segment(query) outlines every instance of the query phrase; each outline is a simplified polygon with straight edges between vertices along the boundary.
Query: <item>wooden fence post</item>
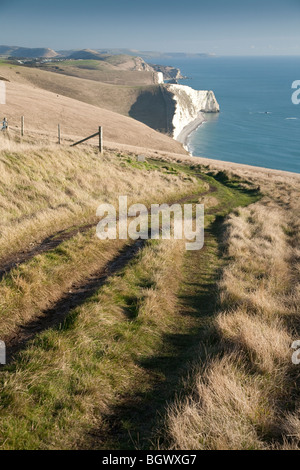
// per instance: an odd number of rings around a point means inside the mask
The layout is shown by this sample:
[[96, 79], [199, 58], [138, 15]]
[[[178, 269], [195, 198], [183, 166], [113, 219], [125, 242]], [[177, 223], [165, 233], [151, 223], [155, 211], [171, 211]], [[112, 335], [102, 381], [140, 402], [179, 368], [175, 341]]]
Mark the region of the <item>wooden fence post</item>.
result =
[[101, 126], [99, 126], [99, 151], [102, 155], [103, 151], [103, 130]]
[[59, 123], [58, 125], [58, 143], [60, 146], [61, 142], [61, 128]]
[[21, 118], [21, 134], [22, 138], [24, 136], [25, 126], [25, 119], [23, 115]]
[[102, 155], [103, 151], [103, 129], [100, 125], [98, 131], [98, 132], [77, 142], [76, 142], [73, 144], [71, 144], [71, 148], [72, 147], [76, 146], [98, 136], [99, 140], [99, 151]]

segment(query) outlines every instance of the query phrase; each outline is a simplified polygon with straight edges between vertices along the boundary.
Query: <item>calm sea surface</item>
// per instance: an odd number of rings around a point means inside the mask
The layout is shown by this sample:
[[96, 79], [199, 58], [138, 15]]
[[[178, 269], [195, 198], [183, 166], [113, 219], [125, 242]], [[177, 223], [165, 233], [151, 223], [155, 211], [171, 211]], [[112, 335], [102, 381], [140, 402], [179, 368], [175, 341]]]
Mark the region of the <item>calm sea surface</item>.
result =
[[291, 100], [292, 94], [295, 90], [291, 88], [293, 82], [300, 79], [300, 57], [278, 58], [263, 58], [213, 58], [179, 61], [173, 65], [179, 67], [184, 75], [191, 79], [179, 82], [197, 89], [210, 89], [214, 91], [221, 108], [221, 115], [206, 115], [207, 121], [190, 136], [188, 146], [192, 155], [289, 171], [300, 173], [300, 105], [294, 105]]

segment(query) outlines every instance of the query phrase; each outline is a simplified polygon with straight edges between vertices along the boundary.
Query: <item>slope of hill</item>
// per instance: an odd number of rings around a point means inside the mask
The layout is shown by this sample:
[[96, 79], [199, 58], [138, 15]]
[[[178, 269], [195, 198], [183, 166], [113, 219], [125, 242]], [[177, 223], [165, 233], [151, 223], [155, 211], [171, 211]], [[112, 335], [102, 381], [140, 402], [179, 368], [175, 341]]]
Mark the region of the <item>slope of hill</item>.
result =
[[55, 62], [50, 62], [38, 65], [40, 68], [57, 73], [100, 82], [124, 86], [138, 86], [158, 84], [160, 81], [159, 74], [146, 64], [141, 59], [115, 56], [109, 56], [104, 59], [90, 60], [91, 59], [81, 60], [70, 60]]
[[134, 119], [124, 116], [112, 111], [79, 101], [75, 98], [76, 94], [73, 89], [74, 98], [68, 97], [42, 89], [28, 82], [20, 75], [19, 68], [11, 67], [1, 67], [1, 76], [8, 79], [7, 86], [7, 104], [0, 108], [8, 119], [11, 128], [17, 130], [20, 123], [20, 116], [25, 115], [27, 130], [34, 131], [56, 133], [57, 123], [61, 124], [64, 136], [72, 136], [76, 141], [97, 131], [98, 126], [102, 125], [104, 129], [105, 140], [109, 142], [118, 143], [167, 151], [184, 154], [186, 153], [180, 144], [169, 137], [159, 133]]
[[[156, 130], [165, 132], [167, 128], [167, 114], [165, 102], [160, 87], [155, 85], [143, 86], [120, 86], [103, 83], [93, 80], [80, 78], [51, 72], [54, 69], [47, 67], [42, 70], [35, 68], [19, 66], [13, 67], [3, 64], [0, 68], [2, 76], [11, 81], [40, 88], [54, 93], [78, 100], [91, 105], [100, 107], [135, 119], [142, 122]], [[141, 72], [131, 72], [133, 76], [138, 77]], [[77, 67], [76, 72], [80, 75], [80, 71]]]
[[59, 55], [52, 49], [48, 48], [27, 48], [15, 46], [0, 46], [0, 55], [8, 57], [8, 56], [12, 57], [23, 58], [53, 58]]
[[[165, 66], [152, 64], [148, 64], [145, 60], [156, 60], [177, 57], [178, 54], [167, 54], [152, 52], [146, 53], [128, 49], [94, 50], [90, 49], [76, 50], [68, 50], [57, 52], [52, 49], [46, 48], [26, 48], [15, 46], [0, 46], [0, 56], [14, 58], [25, 58], [29, 59], [50, 58], [60, 57], [59, 63], [46, 64], [53, 71], [60, 73], [65, 73], [72, 76], [78, 76], [77, 71], [73, 67], [80, 69], [93, 70], [104, 72], [117, 72], [115, 68], [127, 72], [131, 71], [150, 72], [152, 75], [140, 75], [136, 85], [157, 83], [161, 78], [158, 79], [157, 72], [163, 72], [165, 80], [176, 80], [181, 78], [180, 70], [170, 66]], [[132, 75], [125, 76], [119, 73], [103, 75], [97, 74], [89, 74], [85, 73], [83, 77], [108, 83], [133, 84], [134, 79]], [[191, 55], [183, 54], [179, 54], [180, 59]], [[66, 63], [60, 60], [66, 58]], [[197, 58], [203, 54], [196, 54]], [[101, 65], [96, 63], [101, 61]]]
[[[113, 55], [102, 53], [93, 50], [87, 49], [83, 49], [85, 50], [76, 51], [71, 54], [67, 59], [84, 61], [101, 61], [105, 63], [101, 66], [107, 65], [108, 69], [110, 65], [117, 68], [120, 70], [143, 71], [152, 72], [152, 73], [156, 71], [153, 67], [149, 65], [141, 58], [123, 54], [117, 55]], [[78, 67], [84, 68], [82, 64], [78, 64], [77, 63]], [[92, 65], [97, 66], [97, 64], [89, 64]]]
[[[3, 65], [0, 69], [6, 71], [6, 78], [18, 83], [34, 85], [39, 88], [93, 105], [131, 117], [156, 130], [171, 135], [183, 144], [185, 133], [181, 139], [181, 132], [186, 126], [199, 126], [199, 112], [217, 112], [219, 107], [213, 92], [197, 91], [185, 86], [177, 85], [130, 87], [119, 86], [100, 83], [92, 80], [85, 80], [60, 74], [54, 74], [50, 72], [29, 67], [12, 67]], [[131, 72], [138, 76], [141, 72]], [[186, 132], [192, 132], [189, 127]]]
[[100, 53], [94, 50], [88, 49], [83, 49], [85, 50], [81, 50], [73, 52], [67, 57], [68, 59], [81, 60], [104, 60], [105, 56], [104, 54], [100, 54]]
[[0, 55], [3, 56], [7, 56], [11, 55], [14, 51], [18, 49], [18, 47], [16, 46], [10, 46], [0, 45]]

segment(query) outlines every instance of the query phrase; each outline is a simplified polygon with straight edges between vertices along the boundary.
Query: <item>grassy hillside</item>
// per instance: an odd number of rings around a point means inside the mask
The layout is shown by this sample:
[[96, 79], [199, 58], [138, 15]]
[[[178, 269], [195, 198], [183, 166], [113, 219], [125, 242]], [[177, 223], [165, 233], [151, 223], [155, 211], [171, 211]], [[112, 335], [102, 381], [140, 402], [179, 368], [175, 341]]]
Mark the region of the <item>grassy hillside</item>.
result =
[[[96, 132], [101, 124], [104, 128], [104, 138], [107, 143], [116, 143], [132, 145], [137, 147], [168, 151], [177, 153], [186, 154], [182, 146], [171, 138], [155, 131], [136, 120], [97, 106], [97, 97], [99, 97], [98, 105], [102, 105], [102, 101], [109, 103], [110, 97], [114, 96], [111, 107], [117, 108], [117, 98], [124, 102], [123, 111], [129, 113], [128, 108], [139, 93], [126, 88], [125, 93], [120, 89], [120, 93], [113, 87], [103, 85], [108, 92], [106, 98], [102, 98], [103, 89], [99, 88], [96, 92], [95, 105], [87, 103], [93, 101], [92, 97], [96, 87], [86, 87], [86, 83], [78, 82], [68, 83], [68, 77], [63, 77], [63, 81], [52, 80], [49, 76], [58, 77], [54, 74], [44, 74], [38, 70], [33, 72], [29, 69], [14, 67], [7, 64], [0, 64], [0, 75], [10, 81], [6, 83], [7, 95], [7, 103], [4, 107], [4, 111], [8, 119], [11, 130], [19, 133], [21, 115], [25, 116], [27, 132], [36, 133], [57, 134], [57, 124], [61, 124], [63, 138], [71, 138], [73, 142]], [[127, 103], [120, 98], [127, 96]], [[153, 94], [149, 91], [149, 101]], [[49, 86], [52, 91], [44, 89]], [[79, 101], [81, 94], [83, 101]], [[69, 96], [63, 96], [61, 92]]]
[[[36, 116], [36, 129], [54, 128], [60, 120], [62, 126], [65, 121], [65, 133], [74, 135], [74, 130], [78, 131], [80, 126], [87, 128], [97, 119], [103, 121], [103, 116], [110, 126], [115, 118], [115, 132], [109, 140], [122, 143], [121, 137], [123, 125], [127, 126], [124, 143], [131, 141], [133, 145], [137, 145], [137, 138], [132, 137], [125, 142], [128, 132], [132, 136], [125, 120], [117, 116], [105, 114], [105, 109], [137, 120], [158, 131], [166, 132], [167, 126], [167, 117], [166, 106], [160, 86], [156, 85], [148, 86], [120, 86], [103, 83], [90, 79], [79, 78], [78, 66], [74, 77], [52, 73], [47, 71], [28, 67], [15, 66], [5, 63], [0, 63], [0, 76], [12, 83], [7, 85], [9, 95], [5, 109], [7, 115], [14, 118], [13, 126], [15, 126], [22, 113], [30, 119]], [[136, 133], [136, 137], [141, 133], [145, 135], [145, 146], [142, 142], [138, 146], [154, 148], [145, 134], [153, 135], [140, 127], [140, 131], [136, 131], [139, 126], [129, 124]], [[171, 152], [183, 152], [182, 147], [171, 139], [167, 139]], [[56, 98], [70, 98], [75, 101], [60, 100]], [[81, 102], [92, 106], [92, 108], [80, 105]], [[95, 111], [94, 106], [101, 108], [102, 111]], [[130, 72], [138, 76], [143, 72]], [[33, 130], [33, 122], [29, 122], [29, 127]], [[157, 141], [157, 149], [162, 149]], [[155, 139], [162, 139], [157, 134]], [[120, 134], [116, 139], [116, 133]], [[52, 93], [43, 93], [43, 91]]]
[[[100, 202], [116, 202], [117, 194], [130, 194], [130, 201], [143, 203], [205, 200], [210, 208], [206, 223], [209, 231], [217, 216], [223, 216], [237, 205], [246, 205], [256, 200], [256, 194], [223, 183], [203, 174], [199, 179], [199, 168], [191, 169], [189, 165], [170, 164], [157, 160], [139, 163], [132, 157], [107, 153], [102, 160], [92, 151], [32, 147], [4, 142], [1, 154], [2, 176], [2, 266], [8, 266], [1, 278], [1, 337], [7, 342], [10, 365], [1, 369], [2, 427], [1, 443], [4, 448], [63, 448], [101, 445], [91, 441], [86, 432], [97, 426], [102, 432], [106, 429], [105, 418], [119, 402], [120, 395], [144, 393], [163, 377], [158, 373], [149, 374], [145, 363], [157, 354], [172, 355], [173, 347], [166, 341], [169, 335], [193, 335], [198, 321], [177, 311], [177, 294], [183, 274], [185, 251], [183, 242], [156, 241], [147, 243], [122, 241], [102, 242], [95, 238], [95, 211]], [[49, 236], [59, 241], [52, 246], [42, 243]], [[29, 254], [22, 262], [21, 252]], [[32, 250], [32, 246], [40, 246], [40, 250]]]
[[[76, 73], [74, 77], [52, 73], [46, 70], [53, 71], [53, 67], [45, 67], [45, 70], [34, 69], [29, 67], [11, 67], [4, 63], [0, 69], [7, 78], [6, 79], [15, 82], [32, 86], [95, 106], [130, 117], [144, 123], [150, 127], [157, 130], [165, 131], [167, 126], [167, 119], [165, 101], [162, 95], [161, 89], [158, 85], [140, 86], [120, 86], [103, 83], [99, 83], [98, 81], [80, 78], [79, 65], [76, 69]], [[91, 63], [90, 67], [94, 66], [95, 61], [78, 61], [85, 63], [84, 67], [88, 67], [87, 63]]]
[[102, 64], [100, 65], [99, 70], [103, 70], [106, 67], [112, 69], [126, 70], [137, 71], [149, 71], [153, 72], [152, 67], [145, 62], [139, 57], [133, 57], [133, 56], [124, 54], [112, 55], [105, 53], [100, 53], [94, 50], [86, 49], [85, 50], [77, 51], [71, 54], [65, 62], [60, 61], [60, 64], [64, 66], [72, 65], [73, 67], [84, 68], [97, 68], [96, 61], [101, 61]]
[[47, 63], [40, 66], [42, 69], [57, 73], [81, 78], [114, 85], [129, 86], [143, 86], [152, 85], [157, 83], [157, 75], [148, 66], [144, 71], [145, 63], [137, 58], [126, 56], [104, 56], [102, 60], [85, 59], [83, 60], [70, 60]]

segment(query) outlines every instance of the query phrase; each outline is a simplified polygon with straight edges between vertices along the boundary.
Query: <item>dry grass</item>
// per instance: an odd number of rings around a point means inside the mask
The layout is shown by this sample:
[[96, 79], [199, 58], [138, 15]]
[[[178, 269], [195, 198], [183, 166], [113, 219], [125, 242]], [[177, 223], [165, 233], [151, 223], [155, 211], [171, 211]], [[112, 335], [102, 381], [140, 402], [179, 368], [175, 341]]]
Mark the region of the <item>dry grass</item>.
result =
[[[111, 84], [121, 86], [130, 86], [135, 87], [139, 86], [156, 84], [158, 81], [157, 75], [151, 71], [143, 70], [137, 70], [138, 66], [135, 58], [129, 56], [127, 59], [123, 56], [119, 56], [119, 63], [115, 55], [110, 58], [111, 63], [104, 61], [86, 60], [80, 61], [70, 61], [55, 63], [50, 63], [43, 66], [43, 70], [51, 71], [57, 74], [63, 74], [68, 76], [81, 78], [102, 83]], [[34, 68], [34, 72], [38, 72], [40, 71]]]
[[172, 448], [181, 449], [272, 449], [277, 448], [290, 449], [299, 448], [300, 403], [296, 389], [300, 371], [291, 362], [291, 344], [300, 334], [298, 319], [300, 295], [299, 282], [299, 197], [300, 193], [299, 178], [270, 177], [262, 173], [259, 183], [266, 195], [263, 200], [247, 208], [239, 209], [227, 219], [224, 241], [228, 261], [219, 284], [220, 294], [220, 304], [213, 331], [209, 333], [209, 338], [205, 345], [206, 352], [199, 351], [199, 364], [193, 375], [193, 393], [169, 407], [166, 424]]
[[39, 318], [67, 293], [71, 293], [76, 284], [87, 283], [90, 276], [96, 272], [104, 269], [106, 265], [117, 255], [125, 243], [119, 240], [110, 242], [97, 240], [94, 229], [84, 235], [78, 234], [70, 240], [60, 244], [59, 247], [45, 254], [41, 254], [17, 268], [13, 269], [2, 281], [0, 285], [0, 317], [1, 321], [0, 332], [1, 338], [6, 341], [20, 333], [20, 325], [23, 327], [34, 319]]
[[[0, 65], [1, 73], [6, 76], [7, 80], [21, 84], [31, 86], [73, 99], [95, 106], [128, 116], [131, 108], [137, 100], [141, 93], [154, 91], [157, 87], [153, 85], [153, 82], [148, 83], [148, 86], [140, 86], [144, 83], [134, 83], [135, 86], [121, 86], [95, 81], [94, 76], [101, 78], [101, 73], [77, 68], [67, 67], [65, 71], [66, 75], [51, 72], [53, 66], [47, 66], [45, 70], [27, 67], [9, 67]], [[139, 77], [140, 75], [135, 72], [131, 72], [132, 76]], [[66, 76], [70, 71], [73, 76]], [[147, 106], [151, 106], [150, 99]], [[148, 73], [150, 78], [152, 74]], [[123, 76], [125, 72], [121, 72]]]
[[[246, 174], [265, 194], [264, 199], [250, 207], [236, 210], [227, 220], [224, 242], [227, 263], [219, 284], [220, 304], [213, 327], [206, 332], [204, 347], [199, 347], [199, 359], [192, 378], [193, 391], [169, 407], [166, 427], [172, 449], [293, 449], [299, 447], [300, 427], [300, 401], [297, 396], [298, 368], [291, 363], [291, 342], [299, 338], [300, 328], [298, 319], [300, 290], [299, 285], [300, 261], [299, 238], [299, 177], [239, 168], [233, 172], [244, 178]], [[118, 404], [120, 395], [147, 392], [150, 383], [140, 361], [160, 352], [165, 332], [178, 331], [179, 319], [176, 294], [182, 274], [183, 244], [163, 242], [149, 244], [121, 276], [116, 276], [83, 305], [71, 312], [63, 326], [40, 334], [2, 376], [2, 448], [72, 448], [82, 441], [82, 436], [95, 425], [105, 427], [105, 417], [113, 405]], [[0, 213], [2, 220], [0, 245], [2, 257], [69, 225], [78, 225], [92, 218], [99, 202], [116, 202], [118, 194], [130, 194], [130, 202], [167, 201], [199, 189], [199, 182], [180, 173], [170, 174], [150, 165], [139, 165], [131, 158], [107, 152], [102, 160], [91, 148], [73, 150], [42, 145], [37, 147], [25, 144], [20, 145], [6, 140], [1, 142]], [[91, 234], [75, 237], [61, 246], [54, 256], [41, 255], [5, 279], [1, 288], [1, 309], [6, 333], [11, 332], [19, 321], [26, 321], [38, 313], [70, 286], [70, 282], [81, 278], [82, 272], [104, 264], [119, 249], [119, 245], [95, 244]], [[206, 200], [211, 208], [217, 207], [217, 199], [210, 197]], [[169, 161], [177, 161], [181, 157], [168, 154]], [[32, 198], [32, 180], [36, 185]]]
[[199, 183], [195, 178], [187, 179], [185, 174], [170, 175], [145, 165], [134, 165], [134, 160], [107, 152], [103, 158], [91, 148], [79, 149], [70, 149], [63, 147], [41, 145], [37, 146], [17, 143], [1, 138], [0, 146], [0, 258], [4, 258], [12, 253], [25, 248], [49, 235], [72, 225], [78, 226], [87, 222], [96, 221], [95, 216], [98, 205], [104, 202], [116, 203], [119, 195], [128, 195], [129, 205], [134, 202], [153, 203], [183, 194], [191, 193], [199, 187]]
[[5, 449], [73, 449], [85, 443], [85, 433], [94, 428], [105, 431], [105, 418], [114, 405], [119, 402], [122, 395], [134, 395], [136, 389], [147, 391], [151, 384], [145, 370], [141, 365], [142, 360], [158, 354], [163, 345], [164, 334], [177, 331], [180, 320], [174, 313], [176, 300], [175, 293], [180, 282], [184, 245], [181, 241], [150, 242], [123, 274], [113, 278], [82, 306], [72, 311], [64, 325], [57, 329], [51, 329], [39, 335], [20, 356], [10, 370], [1, 374], [0, 392], [2, 399], [0, 448]]
[[[263, 445], [257, 440], [256, 423], [259, 420], [267, 423], [271, 417], [265, 409], [266, 400], [262, 398], [259, 392], [259, 384], [253, 380], [249, 380], [248, 374], [243, 369], [241, 358], [234, 355], [229, 355], [224, 358], [212, 362], [209, 367], [209, 371], [202, 371], [201, 376], [197, 374], [198, 379], [194, 386], [194, 397], [174, 405], [169, 411], [168, 424], [170, 434], [173, 440], [173, 445], [175, 449], [204, 450], [262, 449]], [[258, 415], [257, 410], [262, 410]]]
[[[53, 79], [54, 83], [49, 87], [51, 91], [42, 88], [48, 88], [49, 79], [44, 79], [43, 72], [37, 70], [37, 75], [41, 74], [41, 84], [38, 78], [34, 77], [38, 82], [34, 84], [24, 79], [19, 77], [17, 67], [9, 68], [0, 65], [1, 75], [10, 81], [6, 83], [7, 95], [7, 103], [5, 107], [5, 113], [12, 131], [19, 134], [21, 116], [25, 116], [26, 133], [35, 132], [44, 132], [48, 135], [57, 135], [57, 124], [61, 125], [63, 139], [71, 137], [75, 141], [88, 136], [96, 132], [99, 126], [104, 126], [104, 141], [140, 147], [145, 147], [149, 149], [173, 152], [185, 155], [187, 152], [183, 149], [182, 145], [166, 135], [157, 132], [146, 125], [136, 120], [105, 108], [109, 100], [99, 99], [99, 90], [96, 94], [97, 97], [93, 103], [91, 94], [87, 91], [89, 87], [89, 79], [80, 84], [73, 85], [73, 77], [63, 76], [64, 82], [57, 81], [55, 73]], [[120, 98], [117, 102], [123, 101], [122, 109], [124, 113], [129, 112], [131, 104], [135, 102], [135, 96], [139, 97], [139, 92], [111, 90], [101, 85], [103, 91]], [[147, 100], [150, 107], [151, 98]], [[117, 106], [112, 107], [117, 112]], [[83, 101], [79, 101], [81, 95]], [[112, 98], [112, 102], [117, 103]]]
[[85, 151], [53, 147], [33, 146], [5, 140], [0, 143], [0, 234], [0, 255], [3, 260], [15, 257], [18, 252], [36, 244], [49, 235], [72, 226], [76, 228], [85, 223], [94, 223], [95, 227], [84, 234], [78, 234], [48, 253], [38, 255], [18, 268], [13, 269], [4, 279], [0, 286], [1, 338], [6, 339], [16, 332], [17, 325], [27, 323], [50, 307], [75, 284], [86, 279], [94, 272], [103, 268], [118, 252], [125, 243], [119, 241], [102, 242], [96, 237], [96, 211], [99, 204], [108, 202], [118, 207], [118, 195], [128, 195], [128, 205], [137, 202], [147, 204], [176, 200], [182, 196], [206, 189], [205, 184], [192, 177], [187, 177], [185, 173], [170, 174], [165, 170], [151, 165], [137, 163], [135, 158], [107, 153], [102, 157], [91, 149]]

